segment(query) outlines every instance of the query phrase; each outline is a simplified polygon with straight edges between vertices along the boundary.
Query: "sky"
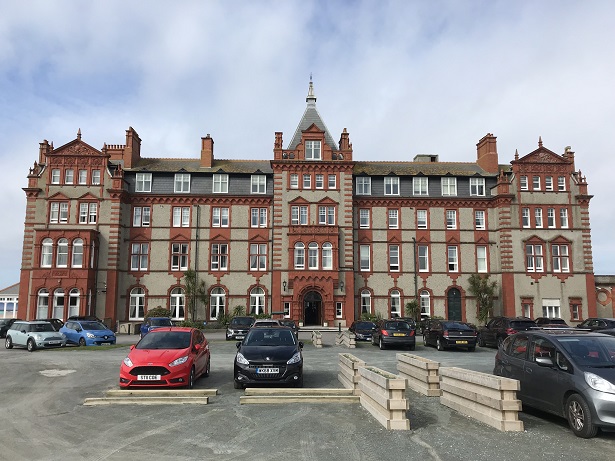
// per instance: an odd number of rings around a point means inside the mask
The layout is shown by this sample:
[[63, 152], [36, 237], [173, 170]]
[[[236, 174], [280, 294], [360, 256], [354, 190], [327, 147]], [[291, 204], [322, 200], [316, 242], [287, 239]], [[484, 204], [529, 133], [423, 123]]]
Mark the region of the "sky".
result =
[[615, 206], [610, 195], [615, 167], [615, 4], [612, 0], [446, 1], [427, 0], [303, 1], [158, 1], [0, 0], [0, 164], [7, 175], [0, 183], [0, 207], [4, 223], [0, 238], [0, 289], [19, 282], [25, 215], [27, 173], [38, 158], [39, 143], [46, 139], [57, 148], [75, 139], [80, 128], [85, 142], [98, 149], [107, 144], [125, 144], [125, 130], [132, 125], [142, 139], [141, 157], [199, 158], [201, 138], [210, 133], [215, 142], [214, 158], [272, 160], [275, 131], [283, 131], [286, 148], [304, 112], [309, 79], [312, 74], [318, 109], [334, 139], [347, 127], [355, 160], [411, 160], [418, 153], [438, 154], [441, 161], [476, 161], [476, 143], [489, 132], [495, 135], [501, 165], [537, 149], [539, 136], [547, 148], [561, 155], [569, 145], [575, 153], [575, 163], [589, 183], [594, 270], [597, 275], [615, 275]]

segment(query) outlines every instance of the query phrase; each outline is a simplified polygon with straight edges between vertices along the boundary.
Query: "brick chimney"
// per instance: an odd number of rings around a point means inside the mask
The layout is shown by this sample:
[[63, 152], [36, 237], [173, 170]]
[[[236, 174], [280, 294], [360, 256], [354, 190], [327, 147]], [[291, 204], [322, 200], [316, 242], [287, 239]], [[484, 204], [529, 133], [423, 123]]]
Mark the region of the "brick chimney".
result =
[[212, 167], [214, 158], [213, 153], [214, 142], [209, 133], [205, 138], [201, 138], [202, 140], [201, 155], [201, 160], [200, 165], [201, 167], [210, 168]]
[[489, 173], [498, 173], [498, 158], [496, 140], [497, 138], [490, 133], [489, 133], [479, 141], [477, 145], [477, 164], [484, 170]]
[[134, 128], [130, 127], [126, 132], [126, 146], [124, 150], [123, 156], [124, 162], [124, 167], [129, 169], [136, 165], [140, 159], [140, 152], [141, 140]]

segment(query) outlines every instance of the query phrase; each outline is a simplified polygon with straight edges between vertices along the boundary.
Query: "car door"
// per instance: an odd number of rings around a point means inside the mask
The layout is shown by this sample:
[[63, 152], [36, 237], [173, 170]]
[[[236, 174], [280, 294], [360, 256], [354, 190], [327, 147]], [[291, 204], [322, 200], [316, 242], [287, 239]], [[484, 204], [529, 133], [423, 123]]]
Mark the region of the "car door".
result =
[[[540, 337], [535, 337], [530, 345], [527, 359], [524, 363], [523, 377], [521, 381], [524, 397], [529, 405], [548, 412], [557, 413], [561, 407], [564, 397], [561, 386], [558, 384], [562, 378], [562, 371], [555, 366], [556, 360], [556, 348], [554, 344], [546, 338]], [[553, 365], [541, 364], [536, 360], [540, 358], [548, 358]]]
[[77, 344], [79, 340], [77, 330], [76, 332], [77, 325], [75, 322], [71, 321], [66, 323], [65, 335], [67, 339], [67, 341]]
[[[206, 363], [206, 350], [204, 342], [204, 335], [200, 330], [196, 330], [193, 335], [193, 351], [197, 350], [196, 351], [195, 356], [195, 366], [197, 375], [201, 375], [205, 371]], [[198, 344], [198, 350], [195, 349]]]
[[10, 330], [11, 339], [14, 345], [21, 346], [25, 346], [26, 344], [27, 333], [28, 329], [28, 325], [24, 323], [14, 324], [12, 330]]
[[493, 344], [497, 344], [497, 330], [502, 323], [502, 319], [492, 319], [487, 325], [485, 329], [481, 333], [484, 342], [489, 345]]
[[503, 344], [507, 347], [504, 351], [498, 351], [498, 354], [501, 354], [502, 370], [505, 377], [519, 380], [521, 384], [521, 389], [518, 396], [523, 400], [521, 396], [524, 390], [522, 379], [523, 379], [524, 362], [526, 361], [527, 352], [527, 348], [529, 340], [528, 336], [524, 334], [517, 334], [508, 341]]

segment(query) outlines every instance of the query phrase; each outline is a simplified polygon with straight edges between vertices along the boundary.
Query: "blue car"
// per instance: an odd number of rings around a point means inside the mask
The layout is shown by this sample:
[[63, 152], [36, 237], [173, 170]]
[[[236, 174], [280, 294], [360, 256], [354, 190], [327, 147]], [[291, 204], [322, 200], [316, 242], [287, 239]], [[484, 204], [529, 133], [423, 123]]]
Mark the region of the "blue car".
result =
[[150, 317], [145, 320], [143, 324], [141, 324], [140, 331], [140, 337], [142, 338], [153, 329], [161, 327], [168, 327], [173, 326], [170, 317]]
[[68, 320], [62, 328], [60, 328], [60, 332], [64, 334], [67, 342], [81, 346], [85, 346], [109, 344], [112, 345], [116, 343], [116, 337], [114, 332], [107, 328], [104, 324], [95, 321], [77, 320]]

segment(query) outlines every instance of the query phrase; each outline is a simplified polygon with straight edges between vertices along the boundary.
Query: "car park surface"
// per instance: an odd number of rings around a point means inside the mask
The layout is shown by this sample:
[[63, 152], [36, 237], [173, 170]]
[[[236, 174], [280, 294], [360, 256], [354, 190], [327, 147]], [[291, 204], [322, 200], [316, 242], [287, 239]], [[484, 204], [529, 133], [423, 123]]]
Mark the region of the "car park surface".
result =
[[[0, 437], [3, 458], [14, 460], [44, 459], [49, 461], [94, 459], [101, 460], [230, 460], [253, 459], [284, 460], [291, 459], [315, 461], [329, 459], [341, 460], [418, 459], [429, 461], [492, 461], [499, 454], [507, 461], [563, 460], [611, 460], [615, 445], [615, 433], [602, 433], [587, 443], [573, 435], [563, 419], [531, 409], [519, 414], [526, 431], [505, 433], [470, 419], [440, 404], [438, 398], [427, 397], [408, 391], [411, 431], [386, 431], [360, 405], [330, 404], [240, 405], [239, 398], [245, 391], [233, 389], [233, 362], [236, 351], [235, 343], [225, 341], [224, 331], [211, 333], [205, 329], [213, 353], [210, 378], [197, 381], [194, 388], [219, 389], [208, 405], [144, 405], [137, 408], [118, 405], [82, 407], [85, 397], [101, 397], [108, 389], [117, 389], [117, 375], [119, 364], [127, 354], [129, 345], [138, 342], [138, 335], [118, 335], [118, 342], [126, 348], [74, 348], [47, 351], [43, 354], [14, 354], [2, 348], [0, 355], [4, 370], [0, 377], [0, 383], [10, 394], [4, 405], [5, 417]], [[397, 350], [381, 350], [362, 342], [354, 350], [335, 346], [335, 332], [323, 331], [324, 348], [317, 349], [310, 344], [310, 331], [302, 329], [299, 335], [305, 346], [304, 388], [342, 387], [337, 379], [338, 354], [347, 352], [388, 371], [395, 372], [396, 354], [409, 352]], [[419, 343], [412, 353], [441, 362], [442, 366], [456, 366], [489, 373], [493, 370], [495, 349], [479, 348], [472, 354], [457, 350], [439, 352], [433, 348], [425, 348]], [[36, 443], [24, 443], [24, 437], [36, 438]]]

